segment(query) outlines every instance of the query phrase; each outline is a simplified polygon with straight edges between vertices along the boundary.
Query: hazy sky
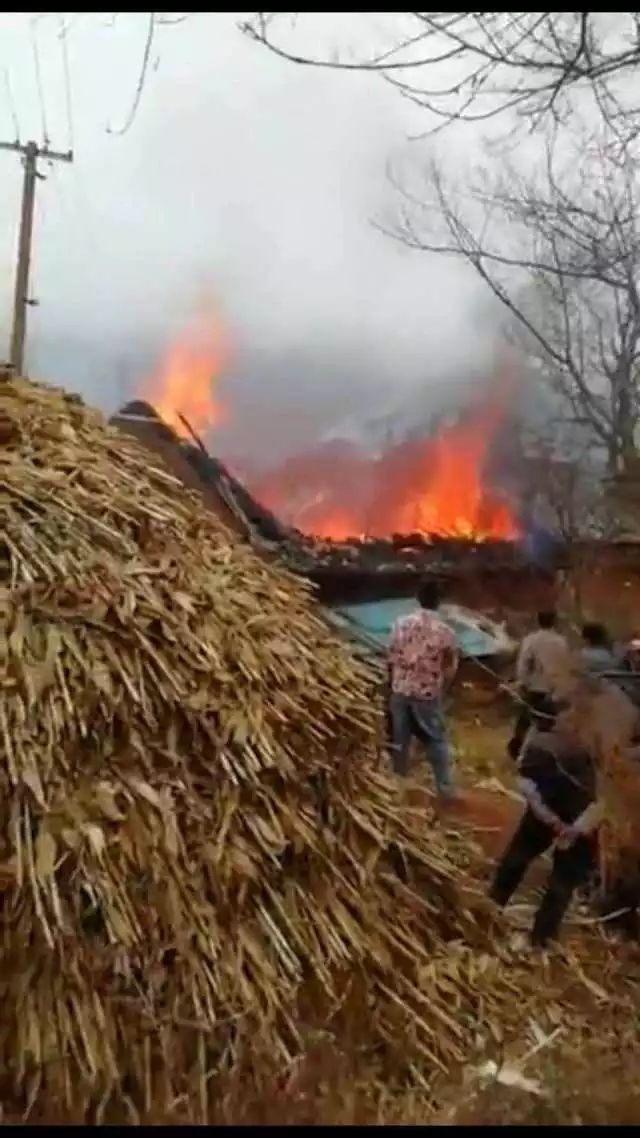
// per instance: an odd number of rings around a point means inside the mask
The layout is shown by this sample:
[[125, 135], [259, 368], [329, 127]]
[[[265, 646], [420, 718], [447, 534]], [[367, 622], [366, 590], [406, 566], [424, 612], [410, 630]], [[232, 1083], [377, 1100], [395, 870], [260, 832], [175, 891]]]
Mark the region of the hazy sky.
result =
[[[348, 418], [356, 422], [403, 400], [423, 402], [429, 389], [480, 364], [490, 331], [478, 317], [479, 296], [473, 274], [463, 267], [404, 250], [371, 228], [367, 219], [388, 209], [392, 193], [385, 180], [385, 160], [425, 119], [375, 78], [295, 68], [247, 40], [236, 27], [239, 14], [193, 14], [181, 25], [158, 28], [151, 71], [135, 122], [124, 136], [107, 133], [122, 126], [132, 104], [146, 32], [146, 15], [86, 13], [73, 16], [68, 41], [72, 94], [72, 140], [68, 127], [58, 15], [0, 14], [0, 139], [14, 139], [13, 103], [22, 140], [44, 135], [32, 43], [37, 41], [47, 130], [54, 148], [75, 147], [74, 165], [56, 163], [38, 185], [32, 290], [41, 306], [30, 310], [28, 358], [31, 373], [76, 389], [108, 411], [142, 388], [146, 370], [203, 302], [215, 307], [227, 330], [232, 355], [219, 388], [232, 409], [221, 450], [268, 453], [293, 449]], [[22, 171], [17, 156], [0, 151], [0, 331], [7, 341]]]

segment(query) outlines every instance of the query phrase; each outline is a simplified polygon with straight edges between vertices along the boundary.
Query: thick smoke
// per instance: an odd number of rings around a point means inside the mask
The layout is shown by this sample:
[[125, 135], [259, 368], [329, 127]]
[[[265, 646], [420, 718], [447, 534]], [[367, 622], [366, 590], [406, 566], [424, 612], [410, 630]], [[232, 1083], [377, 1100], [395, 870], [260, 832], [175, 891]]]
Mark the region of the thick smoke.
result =
[[[369, 225], [393, 194], [385, 179], [385, 160], [413, 125], [412, 112], [381, 84], [297, 70], [251, 44], [237, 31], [233, 14], [194, 14], [184, 24], [164, 31], [158, 45], [159, 65], [151, 74], [134, 127], [121, 138], [105, 131], [125, 120], [139, 65], [145, 18], [123, 12], [111, 29], [100, 16], [87, 13], [75, 22], [69, 40], [73, 86], [75, 165], [46, 171], [49, 180], [39, 183], [32, 292], [41, 305], [29, 311], [28, 361], [32, 374], [73, 387], [109, 412], [137, 393], [192, 314], [206, 303], [227, 326], [232, 355], [218, 380], [220, 394], [235, 410], [211, 445], [263, 466], [334, 433], [360, 431], [370, 421], [394, 416], [424, 418], [442, 386], [474, 377], [490, 347], [494, 330], [476, 319], [476, 282], [464, 269], [402, 249]], [[39, 138], [41, 127], [26, 14], [13, 14], [2, 32], [22, 134]], [[49, 134], [54, 145], [65, 147], [67, 130], [56, 21], [46, 18], [38, 25]], [[4, 155], [0, 203], [7, 216], [17, 220], [21, 171], [11, 155]], [[15, 227], [0, 240], [3, 263], [3, 313], [10, 310]]]

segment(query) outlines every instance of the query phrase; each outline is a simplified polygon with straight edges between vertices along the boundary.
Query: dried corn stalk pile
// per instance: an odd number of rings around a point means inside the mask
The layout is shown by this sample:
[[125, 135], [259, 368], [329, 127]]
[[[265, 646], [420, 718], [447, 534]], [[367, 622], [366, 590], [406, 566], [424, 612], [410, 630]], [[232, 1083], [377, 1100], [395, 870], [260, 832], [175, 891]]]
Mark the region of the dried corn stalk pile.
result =
[[[307, 1031], [322, 1026], [375, 1052], [390, 1067], [418, 1062], [427, 1074], [463, 1056], [468, 1035], [510, 990], [479, 996], [473, 947], [487, 938], [457, 900], [452, 868], [427, 817], [403, 807], [376, 754], [377, 723], [366, 674], [314, 614], [305, 587], [254, 557], [144, 452], [72, 397], [18, 379], [0, 385], [0, 684], [0, 897], [0, 982], [4, 1009], [0, 1042], [0, 1087], [4, 1101], [45, 1111], [48, 1118], [127, 1119], [170, 1117], [178, 1105], [194, 1120], [210, 1117], [210, 1072], [232, 1071], [246, 1047], [285, 1066], [304, 1051]], [[451, 956], [446, 944], [464, 939], [470, 947]]]

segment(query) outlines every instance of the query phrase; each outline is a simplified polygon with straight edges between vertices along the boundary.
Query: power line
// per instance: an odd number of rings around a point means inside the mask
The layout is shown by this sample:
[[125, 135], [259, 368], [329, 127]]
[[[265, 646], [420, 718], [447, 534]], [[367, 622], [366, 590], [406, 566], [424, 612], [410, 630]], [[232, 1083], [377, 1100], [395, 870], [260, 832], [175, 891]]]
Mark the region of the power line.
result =
[[[187, 19], [188, 13], [175, 15], [151, 12], [149, 18], [146, 39], [140, 73], [131, 108], [124, 124], [120, 129], [114, 129], [109, 126], [106, 127], [107, 132], [113, 135], [122, 136], [129, 130], [136, 116], [142, 96], [150, 65], [150, 58], [156, 30], [162, 25], [170, 26], [182, 23]], [[113, 13], [111, 19], [106, 26], [114, 27], [117, 13]], [[160, 59], [156, 59], [153, 70], [157, 69]]]
[[140, 74], [133, 101], [129, 114], [122, 128], [116, 131], [107, 126], [107, 132], [114, 135], [122, 136], [128, 131], [134, 120], [139, 106], [142, 95], [149, 66], [150, 55], [153, 42], [156, 24], [156, 12], [150, 12], [147, 33]]
[[17, 112], [11, 88], [9, 72], [7, 66], [4, 69], [4, 80], [10, 114], [12, 119], [15, 136], [15, 141], [19, 143], [20, 137], [20, 132]]
[[72, 106], [72, 96], [70, 70], [67, 36], [69, 25], [65, 23], [63, 17], [59, 16], [60, 28], [59, 36], [63, 60], [63, 67], [65, 90], [65, 96], [69, 142], [70, 149], [74, 150], [74, 136]]
[[30, 20], [30, 35], [31, 39], [37, 90], [40, 107], [41, 119], [44, 145], [47, 147], [50, 141], [48, 133], [41, 72], [39, 51], [35, 29], [35, 20], [37, 17]]

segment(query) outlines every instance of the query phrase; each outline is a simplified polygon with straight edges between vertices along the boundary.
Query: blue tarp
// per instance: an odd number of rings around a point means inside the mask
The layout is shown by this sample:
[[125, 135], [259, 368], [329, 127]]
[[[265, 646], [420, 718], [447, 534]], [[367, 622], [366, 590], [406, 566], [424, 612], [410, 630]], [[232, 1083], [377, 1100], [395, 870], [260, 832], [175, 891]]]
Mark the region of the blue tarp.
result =
[[[415, 610], [417, 602], [412, 598], [387, 600], [336, 607], [334, 611], [349, 623], [354, 635], [363, 634], [363, 638], [374, 641], [382, 649], [387, 645], [393, 623], [397, 618]], [[459, 650], [463, 656], [485, 657], [495, 655], [500, 646], [492, 634], [447, 612], [446, 607], [439, 610], [439, 617], [449, 626], [456, 637]]]

